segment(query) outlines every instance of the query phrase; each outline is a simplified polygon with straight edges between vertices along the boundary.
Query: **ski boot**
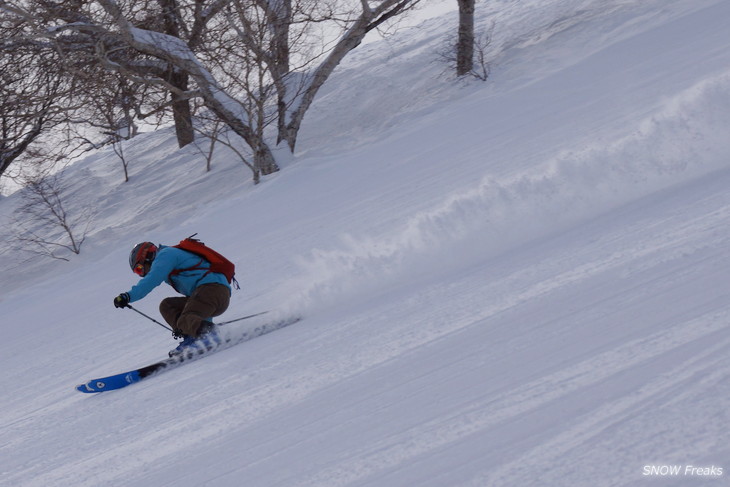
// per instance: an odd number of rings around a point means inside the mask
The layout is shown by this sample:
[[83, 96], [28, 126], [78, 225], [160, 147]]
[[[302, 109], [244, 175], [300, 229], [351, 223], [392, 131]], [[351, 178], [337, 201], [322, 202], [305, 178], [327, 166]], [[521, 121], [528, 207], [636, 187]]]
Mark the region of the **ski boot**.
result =
[[191, 356], [194, 354], [201, 354], [211, 350], [220, 345], [223, 341], [218, 332], [214, 323], [206, 321], [203, 321], [198, 336], [183, 335], [183, 339], [175, 349], [171, 350], [168, 354], [171, 358], [182, 355]]

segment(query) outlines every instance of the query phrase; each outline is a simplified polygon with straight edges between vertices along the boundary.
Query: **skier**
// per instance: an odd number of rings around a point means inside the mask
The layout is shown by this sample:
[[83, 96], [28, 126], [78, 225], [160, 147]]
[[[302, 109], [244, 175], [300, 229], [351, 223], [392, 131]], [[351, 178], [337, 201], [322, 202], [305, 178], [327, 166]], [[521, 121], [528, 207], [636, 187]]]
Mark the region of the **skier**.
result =
[[176, 348], [170, 351], [170, 356], [177, 355], [189, 350], [211, 349], [221, 342], [221, 338], [210, 318], [221, 315], [229, 307], [231, 288], [225, 275], [210, 271], [210, 264], [204, 259], [190, 252], [174, 247], [161, 245], [157, 246], [150, 242], [142, 242], [133, 248], [129, 257], [129, 264], [133, 272], [141, 277], [138, 283], [127, 292], [119, 294], [114, 300], [114, 307], [125, 308], [131, 303], [142, 299], [164, 281], [184, 296], [164, 298], [159, 307], [161, 315], [172, 328], [174, 337], [183, 339]]

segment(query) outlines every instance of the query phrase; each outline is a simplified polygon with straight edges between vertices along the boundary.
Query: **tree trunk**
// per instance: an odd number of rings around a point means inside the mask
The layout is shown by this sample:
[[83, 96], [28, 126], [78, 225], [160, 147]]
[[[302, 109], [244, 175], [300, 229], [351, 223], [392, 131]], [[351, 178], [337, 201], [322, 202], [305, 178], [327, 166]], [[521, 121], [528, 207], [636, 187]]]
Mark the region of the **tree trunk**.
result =
[[[171, 92], [171, 102], [176, 133], [179, 147], [181, 148], [194, 141], [194, 133], [192, 119], [192, 113], [189, 99], [183, 98], [175, 92]], [[180, 25], [181, 21], [176, 0], [158, 0], [160, 6], [162, 10], [162, 14], [164, 29], [164, 33], [174, 37], [180, 39]], [[181, 91], [187, 91], [189, 78], [188, 74], [175, 68], [174, 66], [170, 66], [170, 73], [167, 81], [173, 86]]]
[[475, 0], [457, 0], [459, 7], [459, 23], [457, 47], [457, 75], [462, 76], [470, 73], [473, 68], [474, 44], [474, 22]]
[[[171, 92], [172, 107], [174, 123], [179, 147], [181, 148], [193, 142], [195, 137], [192, 119], [192, 113], [189, 99], [182, 97], [175, 92]], [[187, 73], [175, 70], [173, 67], [173, 71], [169, 78], [170, 84], [183, 91], [188, 90], [188, 85], [189, 77]]]
[[254, 182], [258, 184], [258, 175], [260, 174], [265, 175], [272, 174], [280, 170], [271, 151], [267, 144], [261, 144], [254, 152]]
[[311, 105], [318, 91], [346, 55], [361, 43], [368, 31], [370, 17], [362, 15], [339, 42], [327, 57], [313, 73], [308, 81], [295, 109], [287, 123], [279, 125], [279, 140], [285, 140], [293, 154], [295, 148], [298, 134], [305, 114]]

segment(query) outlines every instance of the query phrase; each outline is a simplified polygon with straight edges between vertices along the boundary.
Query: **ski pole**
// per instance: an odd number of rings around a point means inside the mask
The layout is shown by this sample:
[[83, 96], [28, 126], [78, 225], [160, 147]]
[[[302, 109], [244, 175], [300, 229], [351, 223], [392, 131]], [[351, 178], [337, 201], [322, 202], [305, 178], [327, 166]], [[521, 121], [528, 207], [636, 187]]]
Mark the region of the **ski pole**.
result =
[[220, 325], [223, 325], [235, 322], [240, 321], [258, 316], [268, 313], [270, 311], [265, 311], [261, 312], [249, 315], [231, 320], [226, 321], [218, 323], [216, 324]]
[[127, 308], [131, 309], [136, 312], [162, 327], [172, 332], [172, 328], [171, 328], [164, 324], [145, 314], [128, 304], [127, 303]]

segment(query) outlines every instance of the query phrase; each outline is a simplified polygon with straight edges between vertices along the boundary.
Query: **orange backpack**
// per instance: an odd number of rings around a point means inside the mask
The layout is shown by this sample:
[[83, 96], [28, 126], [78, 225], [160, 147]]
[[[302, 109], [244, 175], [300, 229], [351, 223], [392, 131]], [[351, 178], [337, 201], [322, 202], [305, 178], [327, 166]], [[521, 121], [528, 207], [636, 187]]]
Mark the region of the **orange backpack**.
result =
[[179, 274], [183, 272], [205, 268], [204, 261], [208, 262], [210, 266], [205, 274], [212, 273], [219, 273], [225, 276], [229, 284], [234, 285], [236, 289], [241, 289], [235, 277], [235, 265], [229, 260], [219, 253], [207, 246], [199, 240], [194, 238], [197, 233], [181, 241], [181, 242], [173, 247], [195, 254], [203, 260], [191, 268], [174, 270], [170, 275], [171, 276]]

